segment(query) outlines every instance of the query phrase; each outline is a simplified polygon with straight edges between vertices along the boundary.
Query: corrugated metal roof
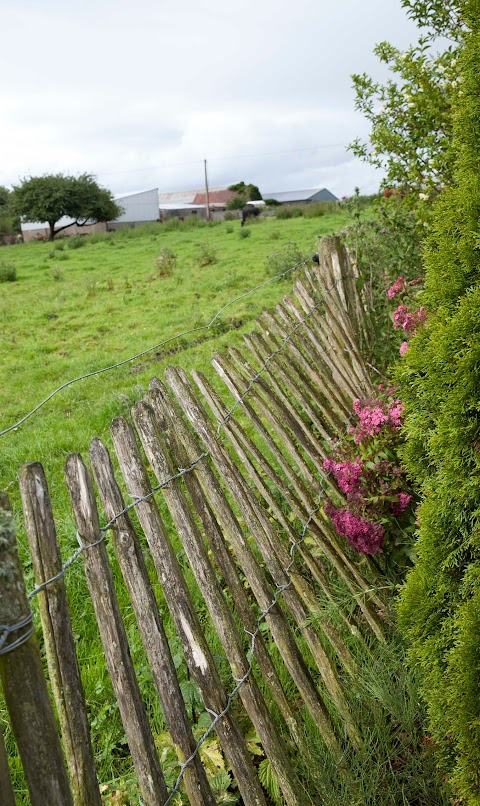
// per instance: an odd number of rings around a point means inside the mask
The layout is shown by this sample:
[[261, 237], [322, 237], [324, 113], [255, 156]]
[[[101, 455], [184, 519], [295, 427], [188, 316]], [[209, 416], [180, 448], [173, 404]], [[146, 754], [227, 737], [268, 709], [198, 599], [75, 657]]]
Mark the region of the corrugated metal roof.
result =
[[[188, 204], [206, 204], [206, 196], [204, 188], [203, 189], [189, 190], [170, 192], [159, 193], [159, 201], [160, 207], [165, 203], [173, 204], [177, 203]], [[236, 194], [224, 187], [219, 187], [209, 189], [209, 198], [212, 203], [225, 203]]]
[[307, 201], [310, 199], [322, 190], [331, 193], [325, 188], [321, 189], [312, 189], [291, 191], [273, 192], [264, 192], [263, 195], [264, 199], [274, 199], [281, 203], [286, 202]]
[[[227, 189], [209, 189], [209, 200], [210, 204], [226, 204], [231, 199], [235, 197], [236, 193]], [[195, 197], [195, 203], [200, 204], [206, 204], [206, 193], [204, 192], [198, 192]]]

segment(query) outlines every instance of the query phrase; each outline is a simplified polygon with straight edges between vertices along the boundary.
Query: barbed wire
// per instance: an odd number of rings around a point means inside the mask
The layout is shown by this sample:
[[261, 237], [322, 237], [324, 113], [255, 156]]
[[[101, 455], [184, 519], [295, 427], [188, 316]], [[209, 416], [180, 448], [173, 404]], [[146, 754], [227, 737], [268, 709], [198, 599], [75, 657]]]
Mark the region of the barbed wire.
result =
[[269, 284], [289, 275], [297, 269], [307, 264], [310, 259], [303, 259], [285, 271], [271, 277], [259, 284], [234, 298], [221, 307], [207, 324], [190, 329], [174, 335], [128, 358], [107, 366], [76, 377], [65, 382], [50, 393], [24, 416], [12, 425], [0, 431], [0, 438], [18, 428], [44, 406], [54, 397], [62, 391], [76, 383], [118, 368], [134, 361], [178, 339], [210, 329], [225, 310], [239, 301], [249, 296]]

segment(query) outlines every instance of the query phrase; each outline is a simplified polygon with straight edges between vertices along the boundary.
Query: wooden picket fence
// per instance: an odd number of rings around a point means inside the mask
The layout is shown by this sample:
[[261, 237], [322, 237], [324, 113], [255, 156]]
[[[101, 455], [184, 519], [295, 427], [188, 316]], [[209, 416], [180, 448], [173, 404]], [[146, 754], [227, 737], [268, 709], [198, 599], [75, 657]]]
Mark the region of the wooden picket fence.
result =
[[[336, 486], [322, 468], [330, 442], [348, 428], [353, 397], [369, 397], [373, 386], [358, 347], [366, 317], [347, 253], [334, 238], [321, 242], [319, 265], [304, 269], [296, 281], [293, 296], [259, 318], [257, 331], [246, 336], [244, 348], [213, 355], [213, 366], [226, 386], [223, 398], [202, 374], [169, 367], [163, 381], [152, 379], [148, 396], [132, 409], [132, 422], [119, 416], [110, 425], [115, 458], [97, 438], [90, 443], [89, 466], [79, 454], [68, 455], [64, 473], [80, 542], [86, 578], [143, 805], [170, 804], [177, 789], [167, 788], [130, 653], [104, 539], [110, 539], [129, 595], [179, 765], [178, 785], [195, 806], [215, 803], [182, 696], [170, 648], [151, 584], [142, 545], [145, 540], [192, 679], [196, 683], [245, 806], [266, 805], [266, 799], [238, 721], [238, 698], [254, 727], [287, 806], [313, 803], [298, 777], [290, 747], [302, 754], [305, 742], [298, 709], [293, 708], [265, 640], [264, 623], [301, 701], [319, 728], [326, 748], [340, 762], [346, 736], [351, 753], [360, 747], [363, 738], [351, 714], [343, 689], [357, 670], [343, 630], [360, 642], [383, 641], [382, 601], [375, 589], [375, 571], [365, 558], [360, 564], [345, 548], [322, 511], [322, 497]], [[94, 806], [101, 803], [86, 709], [65, 590], [65, 578], [46, 478], [41, 464], [31, 462], [20, 469], [20, 485], [26, 528], [35, 575], [50, 683], [60, 732], [48, 696], [35, 633], [30, 635], [30, 608], [18, 559], [12, 522], [5, 499], [0, 514], [0, 579], [7, 580], [0, 593], [0, 634], [4, 629], [0, 669], [4, 693], [33, 806]], [[162, 497], [231, 669], [231, 687], [223, 684], [161, 512]], [[5, 806], [15, 803], [0, 733], [0, 802]], [[289, 749], [263, 695], [260, 676], [289, 733]], [[356, 605], [343, 610], [335, 591], [341, 583]], [[335, 630], [326, 611], [335, 605], [343, 627]], [[134, 508], [143, 533], [141, 542], [128, 512]], [[311, 655], [309, 668], [299, 646], [300, 635]]]

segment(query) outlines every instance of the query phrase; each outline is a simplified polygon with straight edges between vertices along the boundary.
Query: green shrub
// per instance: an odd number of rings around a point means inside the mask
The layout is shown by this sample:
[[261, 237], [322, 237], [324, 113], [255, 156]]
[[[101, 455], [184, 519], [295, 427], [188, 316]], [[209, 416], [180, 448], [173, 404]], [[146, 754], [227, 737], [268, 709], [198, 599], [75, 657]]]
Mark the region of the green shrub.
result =
[[273, 253], [267, 258], [266, 269], [267, 273], [271, 276], [281, 275], [301, 262], [306, 258], [296, 243], [289, 241], [283, 247], [281, 251]]
[[0, 283], [7, 282], [14, 282], [17, 278], [16, 269], [15, 265], [6, 261], [2, 260], [0, 262]]
[[275, 214], [278, 219], [286, 219], [302, 217], [303, 215], [304, 209], [302, 206], [294, 205], [282, 205], [276, 208]]
[[480, 804], [480, 376], [480, 265], [478, 247], [480, 240], [480, 118], [477, 111], [480, 94], [480, 2], [473, 0], [462, 4], [462, 16], [470, 30], [465, 37], [465, 49], [460, 59], [462, 92], [455, 99], [455, 144], [457, 156], [455, 182], [437, 201], [432, 228], [426, 243], [426, 290], [421, 300], [428, 310], [427, 324], [412, 341], [397, 371], [401, 394], [406, 406], [406, 444], [403, 457], [408, 472], [421, 490], [416, 566], [408, 577], [399, 602], [399, 623], [410, 643], [410, 657], [421, 672], [421, 690], [427, 705], [430, 731], [437, 748], [435, 754], [443, 772], [455, 788], [457, 803]]
[[358, 192], [344, 204], [351, 216], [342, 235], [345, 243], [353, 257], [359, 273], [357, 284], [366, 304], [369, 320], [367, 329], [361, 336], [362, 351], [367, 360], [382, 373], [397, 359], [401, 338], [398, 332], [394, 330], [392, 320], [392, 307], [385, 292], [400, 275], [411, 281], [423, 275], [422, 242], [426, 231], [413, 210], [408, 208], [402, 197], [394, 196], [379, 201], [371, 207], [365, 207]]
[[64, 277], [61, 267], [55, 266], [51, 269], [51, 274], [52, 278], [56, 281], [61, 281], [65, 278]]
[[230, 234], [234, 232], [234, 228], [231, 224], [227, 224], [225, 230], [227, 234]]
[[57, 260], [61, 261], [65, 261], [69, 259], [69, 257], [68, 253], [62, 250], [61, 249], [60, 254], [59, 253], [56, 257]]
[[239, 236], [242, 240], [251, 236], [251, 230], [248, 228], [241, 228], [239, 232]]
[[233, 212], [227, 210], [224, 215], [224, 220], [227, 221], [232, 221], [236, 218]]
[[164, 247], [160, 251], [156, 259], [156, 264], [158, 276], [161, 277], [171, 276], [176, 266], [177, 256], [171, 249]]
[[67, 245], [69, 249], [77, 249], [81, 248], [86, 245], [86, 236], [75, 235], [70, 237], [69, 237], [67, 241]]
[[200, 267], [207, 266], [216, 263], [218, 259], [216, 249], [214, 245], [207, 242], [201, 243], [196, 243], [196, 259]]
[[300, 209], [303, 209], [303, 217], [310, 218], [321, 217], [328, 213], [332, 213], [338, 211], [338, 202], [332, 201], [321, 201], [317, 202], [313, 202]]
[[63, 238], [59, 240], [54, 241], [54, 244], [53, 249], [56, 251], [63, 251], [65, 248], [65, 242]]

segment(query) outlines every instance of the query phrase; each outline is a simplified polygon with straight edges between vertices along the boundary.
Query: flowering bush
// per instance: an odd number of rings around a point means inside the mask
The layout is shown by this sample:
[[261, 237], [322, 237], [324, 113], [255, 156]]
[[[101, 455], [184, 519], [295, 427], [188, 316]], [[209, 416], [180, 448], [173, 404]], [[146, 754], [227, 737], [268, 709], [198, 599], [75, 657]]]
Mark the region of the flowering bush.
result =
[[[426, 309], [422, 306], [412, 311], [404, 302], [401, 302], [393, 314], [393, 325], [394, 329], [401, 329], [407, 334], [411, 336], [415, 334], [419, 326], [423, 325], [427, 318], [427, 314]], [[403, 276], [399, 276], [397, 279], [386, 292], [388, 298], [393, 299], [396, 295], [401, 295], [402, 299], [410, 302], [413, 301], [415, 292], [411, 290], [416, 287], [424, 281], [422, 277], [407, 282]], [[408, 348], [408, 341], [403, 341], [399, 349], [400, 355], [403, 356], [406, 352]]]
[[324, 468], [335, 480], [339, 492], [337, 500], [327, 499], [324, 512], [331, 520], [338, 534], [346, 538], [352, 548], [360, 553], [371, 555], [387, 552], [397, 564], [404, 566], [410, 542], [408, 535], [413, 531], [412, 518], [412, 495], [403, 471], [398, 462], [397, 449], [401, 439], [400, 431], [402, 423], [403, 404], [394, 394], [394, 388], [386, 389], [380, 384], [376, 399], [355, 400], [353, 406], [356, 418], [346, 438], [335, 446], [331, 456], [324, 461]]

